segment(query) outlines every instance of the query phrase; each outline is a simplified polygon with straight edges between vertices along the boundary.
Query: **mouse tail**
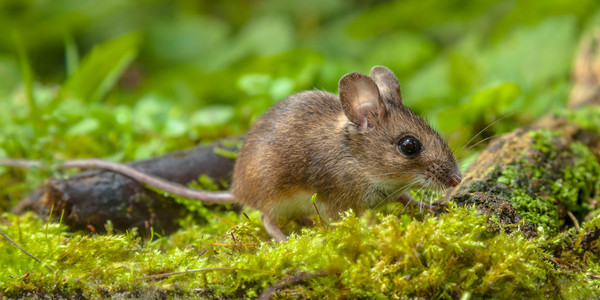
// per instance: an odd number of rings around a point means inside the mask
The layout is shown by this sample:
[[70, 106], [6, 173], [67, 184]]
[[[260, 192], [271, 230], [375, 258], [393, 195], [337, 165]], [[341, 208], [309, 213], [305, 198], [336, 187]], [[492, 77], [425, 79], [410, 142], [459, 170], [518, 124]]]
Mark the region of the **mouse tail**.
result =
[[[207, 203], [233, 203], [235, 200], [230, 192], [226, 191], [208, 191], [192, 189], [176, 183], [170, 182], [158, 177], [144, 173], [124, 164], [98, 159], [76, 159], [64, 161], [62, 164], [55, 166], [59, 169], [81, 168], [90, 169], [101, 169], [111, 171], [123, 175], [149, 186], [174, 195]], [[0, 165], [4, 166], [21, 167], [43, 167], [41, 161], [21, 159], [0, 159]]]

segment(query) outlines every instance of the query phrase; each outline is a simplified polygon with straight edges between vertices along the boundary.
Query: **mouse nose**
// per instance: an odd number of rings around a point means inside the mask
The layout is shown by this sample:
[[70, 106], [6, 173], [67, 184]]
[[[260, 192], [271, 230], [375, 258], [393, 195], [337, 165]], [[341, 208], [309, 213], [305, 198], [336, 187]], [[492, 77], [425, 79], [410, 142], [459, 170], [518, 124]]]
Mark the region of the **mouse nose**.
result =
[[454, 174], [450, 176], [449, 180], [449, 184], [453, 187], [455, 187], [459, 185], [462, 180], [461, 175], [459, 174]]

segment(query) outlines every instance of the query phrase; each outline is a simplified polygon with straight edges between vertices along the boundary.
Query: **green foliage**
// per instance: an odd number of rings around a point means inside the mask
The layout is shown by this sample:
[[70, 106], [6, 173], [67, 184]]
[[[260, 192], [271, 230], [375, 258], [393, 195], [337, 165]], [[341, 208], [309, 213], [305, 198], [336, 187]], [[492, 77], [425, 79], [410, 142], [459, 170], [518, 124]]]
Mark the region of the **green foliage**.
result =
[[135, 34], [128, 34], [94, 47], [86, 56], [64, 83], [53, 101], [61, 101], [66, 94], [70, 93], [86, 102], [96, 102], [104, 98], [112, 88], [132, 61], [136, 57], [140, 41], [140, 37]]
[[[142, 293], [158, 292], [181, 296], [254, 297], [270, 284], [303, 271], [316, 276], [295, 288], [310, 297], [355, 297], [384, 298], [397, 297], [456, 298], [468, 294], [477, 298], [504, 298], [517, 293], [525, 297], [540, 297], [558, 289], [566, 296], [576, 286], [580, 295], [592, 295], [593, 284], [550, 265], [544, 259], [545, 255], [538, 247], [537, 242], [525, 239], [518, 233], [511, 235], [490, 232], [487, 218], [470, 209], [451, 206], [448, 213], [437, 217], [427, 216], [420, 222], [407, 216], [371, 214], [358, 219], [350, 212], [330, 229], [318, 227], [303, 230], [301, 236], [292, 236], [290, 241], [275, 246], [264, 243], [257, 244], [256, 214], [251, 215], [252, 222], [243, 222], [227, 231], [222, 227], [215, 235], [204, 226], [191, 225], [169, 237], [162, 237], [149, 241], [141, 240], [134, 232], [124, 235], [87, 236], [67, 233], [64, 227], [57, 224], [45, 225], [30, 214], [22, 216], [4, 215], [0, 228], [45, 262], [60, 271], [49, 277], [48, 271], [12, 246], [1, 247], [0, 264], [10, 266], [0, 276], [0, 289], [7, 295], [17, 296], [26, 291], [45, 293], [82, 294], [87, 297], [98, 297], [104, 293], [135, 291]], [[146, 277], [164, 273], [197, 270], [182, 274], [174, 274], [155, 279]], [[227, 241], [231, 246], [221, 246], [220, 240]], [[20, 275], [30, 271], [28, 278]], [[561, 275], [561, 281], [552, 280]]]
[[[347, 71], [367, 72], [375, 64], [387, 65], [399, 76], [404, 103], [429, 119], [457, 148], [481, 132], [461, 154], [473, 158], [477, 144], [563, 105], [568, 93], [572, 57], [581, 32], [600, 20], [600, 5], [596, 0], [468, 1], [274, 1], [91, 1], [22, 1], [0, 0], [0, 27], [7, 33], [0, 36], [0, 157], [41, 159], [51, 165], [62, 159], [96, 157], [120, 161], [146, 158], [246, 131], [256, 118], [278, 100], [296, 91], [315, 88], [336, 92], [338, 79]], [[573, 167], [555, 172], [560, 177], [543, 196], [535, 195], [517, 179], [524, 174], [540, 180], [548, 171], [548, 167], [524, 169], [508, 164], [500, 180], [515, 190], [513, 198], [521, 214], [554, 236], [549, 241], [527, 241], [518, 235], [492, 234], [485, 225], [490, 221], [466, 209], [451, 207], [449, 214], [437, 217], [422, 216], [421, 211], [392, 204], [384, 208], [389, 215], [347, 216], [330, 230], [319, 226], [299, 232], [287, 244], [271, 245], [261, 242], [265, 237], [256, 211], [238, 212], [183, 199], [191, 214], [180, 221], [183, 229], [168, 237], [153, 236], [144, 241], [134, 232], [101, 236], [68, 232], [61, 224], [41, 222], [31, 215], [17, 216], [6, 213], [0, 221], [0, 228], [58, 272], [52, 277], [47, 270], [4, 241], [0, 244], [0, 263], [7, 271], [0, 273], [0, 293], [11, 295], [34, 292], [97, 298], [128, 291], [146, 292], [163, 291], [172, 296], [241, 298], [255, 296], [275, 281], [304, 271], [321, 274], [295, 287], [309, 297], [438, 298], [503, 298], [516, 295], [535, 298], [557, 295], [567, 298], [585, 297], [599, 282], [549, 265], [540, 249], [571, 240], [573, 235], [559, 232], [557, 201], [581, 217], [591, 208], [579, 206], [578, 195], [591, 191], [590, 182], [598, 182], [598, 165], [586, 148], [574, 143], [565, 155], [574, 155]], [[0, 211], [8, 211], [19, 199], [50, 176], [65, 174], [33, 169], [0, 169]], [[596, 111], [565, 112], [566, 116], [591, 131], [600, 132]], [[542, 155], [558, 155], [547, 141], [554, 136], [540, 131], [533, 136]], [[193, 272], [154, 280], [144, 276], [201, 268], [234, 268]], [[201, 177], [194, 187], [227, 186]], [[214, 152], [234, 159], [237, 153], [225, 145]], [[583, 264], [598, 275], [600, 266], [592, 257]], [[576, 259], [583, 250], [574, 246], [565, 252]], [[598, 226], [598, 215], [582, 227]], [[483, 128], [504, 116], [509, 116], [487, 130]], [[421, 191], [416, 198], [428, 199], [434, 196]], [[210, 243], [229, 243], [235, 246], [215, 246]]]
[[[584, 268], [586, 273], [598, 274], [600, 271], [599, 256], [597, 251], [589, 251], [592, 249], [597, 249], [600, 245], [600, 241], [597, 239], [590, 242], [589, 236], [597, 235], [600, 230], [600, 217], [597, 213], [593, 218], [583, 223], [580, 230], [576, 228], [571, 228], [567, 231], [549, 239], [540, 242], [540, 248], [551, 250], [560, 256], [564, 260]], [[577, 291], [577, 287], [573, 286], [567, 295], [571, 295], [564, 298], [581, 298], [581, 294]], [[600, 280], [596, 278], [594, 279], [584, 279], [594, 285], [597, 293], [598, 286], [600, 286]], [[575, 275], [581, 277], [586, 275], [582, 272], [583, 274]]]
[[[507, 32], [502, 39], [494, 43], [481, 47], [483, 37], [475, 35], [466, 38], [452, 53], [447, 59], [438, 61], [429, 72], [436, 75], [428, 75], [426, 69], [409, 81], [409, 85], [417, 80], [420, 93], [427, 93], [428, 102], [435, 101], [438, 114], [436, 120], [442, 130], [450, 132], [470, 132], [459, 139], [459, 144], [465, 142], [484, 127], [500, 117], [511, 115], [496, 126], [496, 130], [485, 132], [482, 137], [514, 128], [521, 121], [528, 121], [540, 116], [550, 109], [564, 106], [569, 90], [568, 77], [577, 39], [576, 31], [577, 23], [576, 19], [569, 17], [551, 17], [529, 26], [519, 27]], [[432, 80], [439, 81], [439, 76], [447, 77], [448, 85], [432, 89], [425, 88]], [[455, 115], [461, 115], [465, 121], [456, 121]], [[437, 94], [433, 94], [436, 90], [444, 88]], [[444, 95], [451, 96], [442, 101]]]
[[584, 129], [600, 134], [600, 107], [596, 106], [591, 106], [583, 109], [571, 110], [560, 110], [557, 114], [560, 116], [564, 116], [570, 121], [574, 122], [580, 126]]
[[[559, 207], [563, 207], [580, 217], [586, 216], [590, 209], [587, 201], [600, 190], [600, 164], [596, 156], [585, 146], [577, 141], [565, 146], [564, 149], [556, 146], [564, 143], [559, 133], [547, 130], [530, 131], [533, 142], [533, 146], [540, 153], [533, 156], [531, 161], [525, 160], [508, 164], [502, 169], [498, 182], [502, 183], [509, 187], [510, 201], [514, 203], [516, 209], [524, 219], [531, 222], [549, 236], [556, 235], [562, 225], [559, 216]], [[552, 162], [559, 162], [571, 166], [567, 168], [560, 168]]]
[[[589, 195], [595, 195], [600, 189], [600, 165], [596, 156], [590, 152], [589, 148], [585, 147], [580, 143], [574, 143], [569, 146], [569, 150], [574, 158], [573, 163], [571, 168], [566, 168], [562, 170], [562, 180], [554, 182], [553, 193], [559, 202], [571, 211], [580, 212], [586, 212], [590, 209], [588, 201]], [[579, 207], [582, 202], [586, 207]]]
[[[512, 128], [562, 104], [568, 92], [568, 75], [578, 36], [589, 20], [598, 19], [598, 4], [593, 1], [518, 1], [514, 3], [493, 0], [460, 2], [433, 0], [367, 4], [361, 1], [313, 1], [303, 4], [282, 4], [274, 0], [251, 4], [242, 1], [185, 3], [159, 0], [139, 5], [135, 2], [97, 1], [87, 6], [71, 1], [55, 5], [47, 3], [0, 1], [0, 25], [11, 33], [0, 40], [0, 91], [5, 92], [0, 105], [0, 155], [49, 160], [91, 156], [121, 160], [140, 159], [221, 137], [244, 132], [262, 112], [283, 97], [299, 90], [316, 88], [335, 91], [341, 74], [352, 71], [366, 72], [375, 64], [386, 65], [396, 72], [402, 84], [405, 103], [425, 116], [446, 135], [453, 146], [461, 145], [499, 117], [518, 112], [484, 132], [473, 143]], [[27, 175], [12, 170], [10, 176], [0, 177], [0, 183], [29, 176], [29, 188], [46, 176]]]

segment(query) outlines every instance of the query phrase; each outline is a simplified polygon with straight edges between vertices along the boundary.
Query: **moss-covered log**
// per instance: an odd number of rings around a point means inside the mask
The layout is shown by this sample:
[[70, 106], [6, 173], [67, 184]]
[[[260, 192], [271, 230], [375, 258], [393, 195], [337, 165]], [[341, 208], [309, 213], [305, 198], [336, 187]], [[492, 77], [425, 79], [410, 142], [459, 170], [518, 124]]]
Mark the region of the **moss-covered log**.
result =
[[[568, 105], [576, 110], [565, 110], [548, 115], [531, 125], [506, 134], [492, 142], [470, 166], [461, 185], [447, 194], [444, 200], [465, 206], [473, 206], [490, 217], [491, 228], [501, 228], [509, 234], [517, 229], [530, 239], [534, 238], [540, 249], [551, 255], [542, 257], [566, 274], [578, 274], [584, 278], [585, 286], [591, 287], [598, 286], [592, 282], [599, 280], [597, 261], [600, 255], [600, 163], [600, 69], [599, 34], [583, 43], [576, 64], [574, 87]], [[562, 290], [556, 282], [555, 289]], [[583, 298], [592, 296], [585, 293]]]
[[521, 128], [503, 136], [490, 144], [473, 163], [466, 173], [462, 184], [448, 195], [447, 199], [455, 202], [460, 205], [475, 205], [487, 214], [495, 216], [504, 226], [505, 230], [509, 232], [514, 228], [518, 228], [528, 237], [537, 236], [538, 228], [555, 234], [565, 226], [570, 226], [587, 218], [587, 214], [597, 208], [598, 182], [600, 182], [600, 166], [598, 162], [598, 155], [600, 151], [600, 132], [585, 120], [600, 120], [600, 109], [592, 107], [574, 111], [568, 111], [546, 117], [528, 128]]
[[567, 105], [575, 110], [565, 110], [545, 116], [530, 126], [520, 128], [493, 141], [469, 167], [460, 186], [446, 195], [444, 201], [452, 201], [460, 205], [473, 205], [496, 221], [492, 226], [502, 228], [506, 233], [519, 229], [526, 237], [533, 238], [542, 233], [549, 241], [544, 248], [554, 254], [556, 259], [566, 258], [564, 262], [572, 267], [587, 264], [581, 260], [588, 255], [598, 257], [598, 247], [600, 232], [598, 223], [600, 188], [600, 86], [600, 55], [599, 51], [600, 35], [596, 34], [583, 41], [576, 59], [576, 67], [574, 71], [574, 87]]
[[[478, 157], [468, 169], [460, 186], [446, 195], [445, 201], [451, 200], [460, 205], [475, 205], [483, 212], [497, 219], [507, 233], [517, 228], [528, 237], [535, 237], [541, 229], [551, 236], [592, 218], [597, 213], [600, 177], [600, 92], [600, 55], [598, 46], [600, 42], [600, 33], [584, 38], [579, 50], [573, 75], [574, 83], [568, 106], [576, 110], [565, 110], [545, 116], [530, 126], [520, 128], [493, 141]], [[599, 236], [592, 231], [587, 234], [586, 242], [595, 239]]]

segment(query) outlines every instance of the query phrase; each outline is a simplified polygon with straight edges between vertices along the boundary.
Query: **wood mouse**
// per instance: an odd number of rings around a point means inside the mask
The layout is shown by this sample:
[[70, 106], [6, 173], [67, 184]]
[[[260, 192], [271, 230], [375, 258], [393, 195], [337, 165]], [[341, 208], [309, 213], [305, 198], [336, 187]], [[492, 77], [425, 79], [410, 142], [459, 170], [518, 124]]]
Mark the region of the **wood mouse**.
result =
[[233, 174], [232, 194], [238, 201], [262, 212], [261, 220], [268, 233], [278, 241], [287, 239], [277, 224], [277, 220], [294, 219], [314, 214], [311, 196], [317, 192], [316, 205], [321, 213], [330, 218], [337, 218], [339, 213], [350, 208], [358, 212], [376, 206], [394, 194], [401, 201], [406, 203], [413, 200], [406, 193], [410, 187], [428, 187], [439, 189], [458, 185], [461, 180], [461, 174], [453, 155], [446, 143], [424, 120], [402, 104], [399, 82], [391, 70], [381, 66], [377, 66], [371, 69], [370, 76], [359, 73], [348, 73], [339, 80], [339, 98], [331, 93], [319, 91], [308, 91], [297, 93], [277, 103], [259, 118], [250, 130], [237, 158]]
[[[462, 179], [455, 159], [447, 144], [422, 118], [403, 105], [399, 83], [392, 71], [382, 66], [374, 66], [368, 76], [357, 72], [344, 75], [339, 82], [339, 96], [324, 91], [305, 91], [290, 96], [277, 103], [261, 116], [249, 131], [235, 163], [231, 191], [212, 192], [190, 189], [141, 172], [123, 164], [94, 159], [66, 161], [57, 168], [97, 168], [110, 170], [130, 177], [143, 183], [176, 195], [209, 203], [238, 202], [258, 210], [262, 213], [261, 220], [267, 232], [278, 241], [286, 241], [286, 237], [277, 224], [278, 221], [303, 218], [316, 213], [310, 197], [317, 193], [316, 205], [322, 215], [336, 220], [341, 212], [351, 208], [358, 213], [388, 200], [420, 204], [406, 193], [412, 188], [431, 188], [439, 190], [458, 185]], [[42, 166], [38, 161], [8, 159], [0, 160], [0, 165], [20, 166]]]

